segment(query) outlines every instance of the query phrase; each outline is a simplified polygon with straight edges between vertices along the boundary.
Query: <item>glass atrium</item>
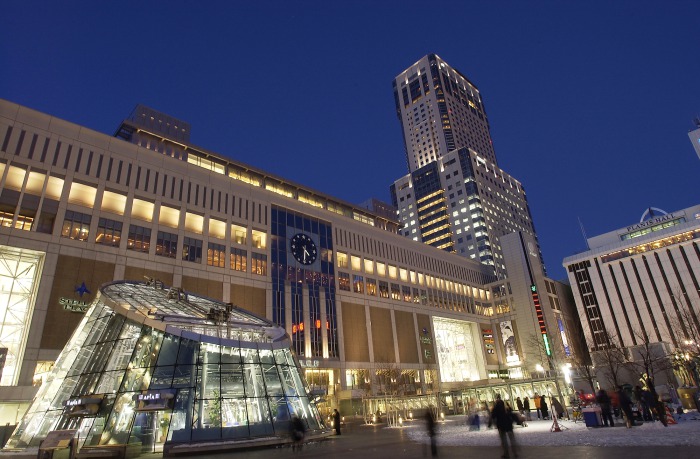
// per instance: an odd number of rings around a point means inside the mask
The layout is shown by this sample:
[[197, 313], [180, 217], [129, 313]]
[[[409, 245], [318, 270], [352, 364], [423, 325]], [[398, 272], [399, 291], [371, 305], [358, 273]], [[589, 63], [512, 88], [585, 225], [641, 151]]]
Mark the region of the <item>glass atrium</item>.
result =
[[201, 442], [232, 441], [286, 435], [291, 415], [297, 415], [306, 422], [310, 430], [322, 429], [322, 421], [315, 406], [310, 400], [297, 360], [290, 350], [290, 339], [283, 329], [270, 322], [233, 306], [162, 285], [159, 281], [150, 280], [146, 283], [120, 282], [105, 284], [59, 357], [53, 369], [8, 443], [7, 448], [37, 447], [52, 430], [75, 429], [81, 446], [123, 445], [152, 451], [163, 446]]

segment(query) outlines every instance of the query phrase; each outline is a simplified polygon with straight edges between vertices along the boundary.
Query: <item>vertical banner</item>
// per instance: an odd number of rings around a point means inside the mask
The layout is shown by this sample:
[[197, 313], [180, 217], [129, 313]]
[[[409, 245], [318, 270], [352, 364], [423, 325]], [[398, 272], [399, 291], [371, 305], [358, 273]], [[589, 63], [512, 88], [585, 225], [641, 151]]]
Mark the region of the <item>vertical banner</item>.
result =
[[562, 319], [559, 317], [557, 317], [558, 326], [559, 328], [564, 349], [566, 356], [570, 356], [571, 352], [564, 326]]
[[516, 363], [520, 361], [517, 351], [516, 339], [511, 321], [504, 321], [500, 323], [500, 332], [503, 345], [506, 357], [507, 364]]

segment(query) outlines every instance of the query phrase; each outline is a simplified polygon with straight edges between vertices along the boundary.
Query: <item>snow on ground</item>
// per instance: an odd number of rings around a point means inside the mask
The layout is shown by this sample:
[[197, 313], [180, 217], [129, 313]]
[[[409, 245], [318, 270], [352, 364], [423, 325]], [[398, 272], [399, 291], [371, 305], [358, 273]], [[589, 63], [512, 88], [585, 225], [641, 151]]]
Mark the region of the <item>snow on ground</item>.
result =
[[[527, 427], [514, 426], [514, 433], [519, 444], [526, 446], [694, 446], [700, 446], [700, 416], [696, 411], [676, 416], [678, 424], [670, 424], [666, 428], [659, 422], [647, 422], [629, 429], [625, 427], [622, 420], [616, 420], [615, 428], [605, 427], [586, 427], [584, 422], [559, 421], [562, 432], [551, 432], [552, 421], [537, 420], [529, 422]], [[496, 428], [488, 429], [483, 423], [480, 431], [470, 431], [464, 417], [455, 417], [439, 423], [438, 444], [448, 446], [492, 446], [501, 445]], [[408, 435], [413, 440], [419, 442], [429, 442], [422, 423], [417, 420], [407, 424]]]

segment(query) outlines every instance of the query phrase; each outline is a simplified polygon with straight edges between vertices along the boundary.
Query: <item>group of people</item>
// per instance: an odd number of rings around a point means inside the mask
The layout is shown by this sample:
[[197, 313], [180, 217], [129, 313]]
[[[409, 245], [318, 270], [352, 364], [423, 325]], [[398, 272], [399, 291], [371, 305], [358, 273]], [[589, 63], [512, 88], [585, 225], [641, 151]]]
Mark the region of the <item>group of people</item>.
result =
[[[603, 426], [614, 426], [613, 414], [618, 407], [623, 416], [625, 424], [629, 428], [636, 425], [633, 409], [635, 403], [623, 386], [619, 386], [613, 397], [603, 389], [600, 389], [596, 395], [596, 401], [601, 410], [601, 415], [603, 422]], [[663, 403], [654, 389], [649, 389], [636, 386], [632, 392], [635, 399], [638, 410], [643, 421], [655, 421], [655, 417], [665, 426], [667, 426], [665, 407]]]
[[[533, 402], [538, 419], [550, 419], [550, 407], [548, 404], [546, 395], [539, 396], [536, 392], [533, 398]], [[516, 397], [516, 407], [519, 413], [528, 421], [532, 421], [530, 399], [526, 395], [522, 401], [520, 397]], [[566, 415], [566, 411], [561, 403], [555, 398], [551, 396], [551, 412], [559, 418], [560, 418]]]

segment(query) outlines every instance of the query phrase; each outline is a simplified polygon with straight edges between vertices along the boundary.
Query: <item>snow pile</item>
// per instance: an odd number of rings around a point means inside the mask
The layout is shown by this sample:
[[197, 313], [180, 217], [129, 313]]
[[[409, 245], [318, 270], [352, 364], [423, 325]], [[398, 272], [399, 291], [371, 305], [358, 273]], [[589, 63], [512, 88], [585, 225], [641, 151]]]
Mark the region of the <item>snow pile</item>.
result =
[[[615, 428], [605, 427], [588, 428], [583, 422], [559, 421], [561, 432], [551, 432], [552, 421], [537, 420], [529, 422], [527, 427], [514, 426], [514, 431], [518, 444], [525, 446], [694, 446], [700, 446], [700, 415], [696, 411], [676, 416], [678, 424], [670, 424], [666, 428], [659, 422], [647, 422], [629, 429], [624, 424], [622, 420], [616, 420]], [[441, 446], [494, 446], [500, 444], [496, 428], [488, 429], [482, 423], [481, 430], [471, 431], [464, 421], [455, 419], [439, 423], [438, 441]], [[407, 426], [409, 438], [418, 442], [430, 442], [422, 424], [414, 421]]]

